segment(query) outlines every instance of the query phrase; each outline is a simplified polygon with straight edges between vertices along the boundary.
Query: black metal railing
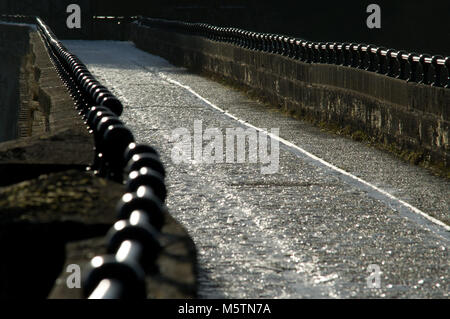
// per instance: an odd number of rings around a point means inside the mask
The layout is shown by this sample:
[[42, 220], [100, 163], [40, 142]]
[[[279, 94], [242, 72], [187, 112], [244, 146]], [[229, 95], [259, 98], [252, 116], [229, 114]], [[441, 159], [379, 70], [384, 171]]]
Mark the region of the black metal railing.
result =
[[339, 65], [361, 69], [396, 78], [410, 82], [433, 86], [450, 88], [450, 57], [444, 57], [440, 55], [434, 55], [411, 53], [365, 44], [309, 41], [287, 36], [274, 34], [255, 32], [229, 27], [219, 27], [204, 23], [193, 23], [178, 21], [140, 17], [135, 23], [140, 25], [192, 35], [205, 37], [211, 40], [230, 43], [248, 49], [282, 55], [297, 60], [308, 63], [321, 63]]
[[146, 298], [145, 274], [156, 271], [155, 261], [161, 249], [160, 234], [164, 219], [164, 203], [166, 196], [165, 171], [158, 153], [152, 146], [144, 144], [136, 144], [132, 133], [119, 118], [123, 110], [122, 103], [90, 73], [88, 69], [77, 56], [71, 53], [55, 36], [48, 26], [38, 17], [11, 16], [0, 17], [0, 21], [35, 23], [56, 70], [74, 101], [75, 107], [84, 120], [89, 132], [93, 134], [95, 145], [95, 157], [89, 170], [98, 176], [108, 178], [114, 181], [125, 184], [126, 192], [117, 205], [117, 221], [107, 235], [107, 255], [93, 258], [83, 276], [83, 291], [86, 298]]

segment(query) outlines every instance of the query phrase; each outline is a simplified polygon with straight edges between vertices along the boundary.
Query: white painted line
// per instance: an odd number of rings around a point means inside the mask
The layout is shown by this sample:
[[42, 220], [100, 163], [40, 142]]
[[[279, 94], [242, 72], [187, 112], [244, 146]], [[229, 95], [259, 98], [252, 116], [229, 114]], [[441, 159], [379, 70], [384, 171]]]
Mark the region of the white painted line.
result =
[[[344, 176], [345, 176], [361, 185], [361, 184], [372, 190], [397, 203], [412, 212], [445, 229], [445, 231], [450, 232], [450, 227], [441, 221], [429, 215], [417, 208], [406, 202], [358, 177], [320, 158], [298, 146], [278, 136], [276, 136], [243, 120], [242, 120], [212, 103], [208, 100], [197, 93], [190, 87], [170, 78], [163, 73], [159, 72], [158, 75], [163, 79], [170, 83], [174, 84], [185, 89], [211, 107], [219, 111], [225, 115], [241, 123], [241, 124], [254, 129], [265, 134], [270, 137], [277, 140], [288, 147], [298, 151], [315, 161]], [[381, 200], [379, 196], [375, 196]], [[447, 236], [443, 236], [448, 240]]]

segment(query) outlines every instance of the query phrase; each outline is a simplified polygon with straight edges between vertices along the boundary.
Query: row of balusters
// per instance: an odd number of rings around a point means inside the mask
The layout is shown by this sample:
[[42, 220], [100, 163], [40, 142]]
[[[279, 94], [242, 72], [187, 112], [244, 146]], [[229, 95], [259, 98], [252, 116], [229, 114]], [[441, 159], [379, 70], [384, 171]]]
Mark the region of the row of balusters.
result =
[[164, 224], [165, 201], [167, 193], [165, 183], [165, 170], [158, 153], [152, 146], [145, 144], [137, 144], [132, 133], [119, 118], [123, 110], [122, 103], [90, 73], [88, 69], [77, 56], [71, 53], [55, 36], [45, 23], [36, 17], [36, 24], [43, 39], [55, 68], [74, 101], [74, 106], [89, 131], [93, 136], [95, 144], [95, 157], [92, 164], [88, 169], [96, 175], [125, 185], [126, 192], [119, 201], [116, 208], [117, 221], [111, 228], [106, 237], [107, 253], [93, 258], [83, 269], [83, 293], [86, 298], [93, 299], [143, 299], [147, 298], [146, 276], [158, 272], [157, 259], [161, 249], [161, 230]]
[[248, 49], [282, 55], [297, 60], [308, 63], [321, 63], [338, 65], [356, 68], [378, 73], [410, 82], [439, 87], [450, 88], [450, 58], [439, 55], [419, 54], [414, 52], [410, 53], [371, 45], [352, 43], [322, 42], [315, 42], [282, 35], [249, 31], [230, 27], [219, 27], [204, 23], [194, 23], [161, 19], [145, 18], [141, 17], [135, 22], [141, 25], [193, 35], [205, 37], [211, 40], [230, 43]]

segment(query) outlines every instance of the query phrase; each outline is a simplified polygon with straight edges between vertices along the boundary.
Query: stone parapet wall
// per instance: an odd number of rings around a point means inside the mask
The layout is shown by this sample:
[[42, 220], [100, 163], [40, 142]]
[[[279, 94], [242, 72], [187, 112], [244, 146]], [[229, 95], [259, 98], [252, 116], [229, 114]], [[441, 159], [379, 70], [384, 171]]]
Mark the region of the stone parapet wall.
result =
[[187, 67], [198, 72], [206, 72], [224, 77], [244, 87], [251, 88], [271, 103], [280, 106], [301, 117], [312, 118], [319, 123], [323, 121], [356, 132], [361, 132], [371, 139], [404, 151], [416, 153], [419, 160], [448, 168], [450, 164], [450, 151], [449, 136], [450, 90], [413, 83], [362, 70], [344, 66], [324, 64], [310, 64], [275, 54], [250, 50], [226, 43], [216, 42], [200, 37], [165, 31], [131, 24], [130, 38], [139, 48], [166, 58], [173, 63]]

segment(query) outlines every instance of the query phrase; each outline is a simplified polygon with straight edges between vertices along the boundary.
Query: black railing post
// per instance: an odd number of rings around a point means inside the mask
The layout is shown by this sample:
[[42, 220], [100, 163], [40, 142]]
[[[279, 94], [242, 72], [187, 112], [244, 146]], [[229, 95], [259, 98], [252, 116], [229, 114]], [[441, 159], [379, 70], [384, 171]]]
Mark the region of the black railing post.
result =
[[284, 49], [284, 45], [283, 36], [278, 36], [276, 37], [277, 41], [277, 46], [278, 50], [277, 53], [281, 55], [283, 55]]
[[372, 72], [376, 71], [376, 66], [377, 62], [376, 59], [376, 53], [373, 53], [372, 50], [376, 46], [370, 45], [367, 48], [367, 52], [369, 59], [368, 58], [369, 62], [368, 65], [366, 68], [367, 71], [371, 71]]
[[306, 41], [301, 40], [299, 45], [300, 47], [300, 60], [304, 62], [307, 62], [308, 60], [308, 46], [307, 48], [308, 42]]
[[387, 57], [385, 55], [384, 56], [382, 51], [387, 51], [387, 49], [383, 47], [379, 47], [376, 52], [377, 57], [378, 61], [378, 68], [377, 73], [382, 74], [386, 74], [386, 61]]
[[269, 34], [263, 34], [263, 51], [268, 52], [270, 52], [271, 48], [270, 50], [270, 43]]
[[417, 83], [417, 69], [419, 62], [419, 61], [414, 60], [419, 57], [417, 53], [410, 53], [407, 60], [410, 66], [410, 76], [408, 80], [406, 81]]
[[394, 52], [396, 51], [393, 49], [389, 49], [386, 54], [386, 59], [387, 57], [388, 61], [387, 67], [388, 65], [387, 75], [390, 77], [394, 77], [396, 73], [395, 68], [396, 64], [396, 60], [392, 55], [393, 51]]
[[314, 61], [314, 48], [313, 50], [314, 43], [312, 42], [308, 42], [306, 43], [307, 55], [307, 62], [309, 63], [313, 63]]
[[342, 51], [343, 55], [342, 64], [344, 66], [350, 66], [352, 62], [351, 61], [351, 48], [349, 43], [343, 43], [342, 46]]
[[326, 63], [326, 51], [322, 49], [322, 46], [325, 45], [321, 42], [320, 42], [316, 45], [318, 45], [318, 62], [321, 63]]
[[351, 66], [355, 68], [357, 68], [359, 64], [359, 56], [357, 50], [357, 45], [355, 44], [350, 44], [351, 62]]
[[397, 54], [397, 59], [399, 63], [399, 75], [396, 77], [399, 79], [405, 80], [407, 79], [406, 70], [406, 66], [407, 60], [402, 56], [406, 54], [407, 53], [403, 51], [399, 51]]
[[318, 43], [314, 43], [313, 41], [312, 45], [313, 49], [313, 62], [316, 63], [320, 63], [320, 44]]
[[327, 56], [327, 63], [330, 64], [334, 64], [336, 59], [335, 54], [335, 53], [332, 47], [333, 47], [333, 43], [329, 42], [326, 44]]
[[289, 43], [290, 43], [291, 57], [293, 59], [298, 59], [299, 53], [298, 51], [297, 40], [296, 38], [290, 38]]
[[339, 46], [343, 44], [335, 42], [333, 46], [334, 53], [335, 59], [334, 63], [337, 65], [341, 65], [342, 63], [342, 49], [343, 48], [339, 49]]
[[294, 45], [293, 43], [294, 49], [294, 57], [296, 60], [300, 60], [301, 59], [302, 49], [301, 44], [301, 40], [295, 39], [294, 40]]
[[429, 74], [431, 63], [429, 63], [425, 60], [427, 59], [431, 59], [431, 56], [427, 54], [422, 54], [421, 56], [420, 54], [419, 62], [421, 65], [423, 75], [422, 80], [418, 83], [425, 84], [430, 84]]
[[366, 52], [363, 51], [364, 44], [359, 44], [357, 47], [357, 51], [359, 55], [359, 59], [358, 66], [356, 66], [360, 69], [364, 69], [365, 67], [365, 58]]
[[443, 57], [438, 55], [436, 55], [432, 57], [431, 62], [432, 67], [433, 65], [435, 75], [434, 80], [434, 81], [432, 84], [432, 86], [438, 87], [442, 87], [441, 80], [442, 69], [443, 65], [439, 64], [438, 61], [443, 59]]

